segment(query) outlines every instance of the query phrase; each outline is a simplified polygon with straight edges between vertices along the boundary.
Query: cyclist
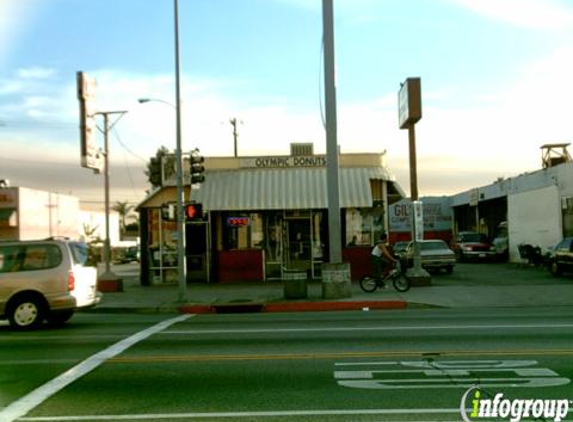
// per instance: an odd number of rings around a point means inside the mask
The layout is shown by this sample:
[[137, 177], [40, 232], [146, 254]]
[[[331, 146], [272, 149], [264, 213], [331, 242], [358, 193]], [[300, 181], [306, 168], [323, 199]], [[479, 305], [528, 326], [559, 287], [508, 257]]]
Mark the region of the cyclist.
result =
[[383, 280], [390, 272], [394, 265], [397, 261], [392, 255], [389, 250], [389, 246], [388, 239], [386, 234], [382, 234], [380, 238], [374, 247], [371, 252], [371, 257], [374, 274], [377, 280]]

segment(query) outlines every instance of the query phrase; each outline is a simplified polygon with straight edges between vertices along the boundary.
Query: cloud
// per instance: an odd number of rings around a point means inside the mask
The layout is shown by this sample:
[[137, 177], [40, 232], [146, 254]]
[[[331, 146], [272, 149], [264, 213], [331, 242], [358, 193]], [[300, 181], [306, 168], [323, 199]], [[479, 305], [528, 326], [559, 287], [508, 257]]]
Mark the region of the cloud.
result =
[[561, 30], [570, 28], [573, 23], [573, 9], [562, 1], [556, 0], [449, 0], [451, 2], [494, 20], [525, 28], [539, 30]]
[[11, 51], [18, 46], [17, 40], [27, 29], [42, 12], [42, 7], [46, 2], [46, 0], [0, 0], [0, 63], [6, 63]]
[[[565, 82], [573, 72], [573, 46], [556, 51], [522, 67], [500, 92], [480, 92], [480, 97], [488, 100], [459, 103], [459, 87], [448, 85], [423, 93], [424, 103], [423, 117], [416, 128], [421, 194], [455, 193], [471, 187], [490, 183], [500, 176], [510, 176], [541, 167], [539, 146], [544, 143], [560, 141], [569, 136], [568, 99], [573, 97], [573, 88]], [[183, 151], [199, 147], [204, 155], [231, 155], [233, 151], [233, 135], [229, 119], [234, 117], [243, 122], [238, 126], [240, 155], [288, 154], [290, 142], [314, 142], [316, 153], [325, 153], [325, 134], [318, 107], [308, 110], [293, 106], [286, 98], [257, 98], [256, 103], [231, 94], [237, 87], [245, 88], [246, 81], [187, 77], [182, 78]], [[28, 75], [19, 72], [11, 79], [5, 81], [15, 99], [0, 104], [0, 115], [7, 126], [2, 127], [3, 138], [11, 141], [0, 143], [0, 156], [23, 157], [37, 161], [66, 161], [79, 169], [78, 104], [75, 89], [75, 74], [62, 81], [49, 72], [44, 73], [48, 79], [25, 79]], [[141, 166], [162, 145], [175, 149], [175, 114], [173, 108], [159, 101], [140, 105], [136, 100], [145, 96], [174, 103], [173, 74], [144, 74], [101, 69], [86, 72], [97, 79], [97, 104], [99, 111], [128, 110], [127, 114], [115, 124], [111, 139], [112, 166], [135, 165]], [[406, 190], [408, 185], [408, 132], [397, 128], [397, 93], [394, 89], [363, 102], [338, 102], [338, 129], [339, 143], [343, 152], [388, 152], [388, 164]], [[22, 115], [27, 116], [27, 123], [15, 124]], [[103, 144], [100, 132], [98, 142]]]
[[29, 68], [19, 69], [17, 73], [18, 77], [25, 79], [47, 79], [51, 78], [56, 75], [56, 70], [52, 68], [38, 67], [31, 67]]

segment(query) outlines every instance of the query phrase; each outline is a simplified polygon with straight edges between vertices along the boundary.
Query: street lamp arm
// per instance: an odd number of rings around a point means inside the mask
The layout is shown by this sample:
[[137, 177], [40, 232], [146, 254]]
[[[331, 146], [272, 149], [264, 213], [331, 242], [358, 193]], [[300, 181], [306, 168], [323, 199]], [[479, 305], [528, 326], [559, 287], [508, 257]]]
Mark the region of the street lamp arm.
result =
[[171, 107], [175, 109], [176, 109], [176, 106], [173, 104], [167, 101], [161, 99], [151, 98], [140, 98], [139, 97], [138, 102], [142, 104], [150, 102], [160, 102], [170, 106]]

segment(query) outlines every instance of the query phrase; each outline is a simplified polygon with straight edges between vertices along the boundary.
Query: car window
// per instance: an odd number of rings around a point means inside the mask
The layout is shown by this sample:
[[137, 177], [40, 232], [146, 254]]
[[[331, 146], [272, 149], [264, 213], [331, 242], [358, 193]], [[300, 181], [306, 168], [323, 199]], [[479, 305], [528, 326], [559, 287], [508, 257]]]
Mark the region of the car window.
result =
[[566, 239], [562, 241], [555, 246], [555, 250], [569, 250], [571, 241], [568, 239]]
[[86, 244], [78, 242], [70, 242], [69, 244], [72, 254], [74, 264], [86, 265], [88, 258], [88, 249]]
[[444, 242], [440, 241], [434, 241], [432, 242], [425, 242], [421, 243], [421, 250], [436, 250], [447, 249], [447, 245]]
[[0, 272], [9, 272], [28, 271], [48, 269], [56, 267], [61, 264], [62, 258], [61, 251], [56, 245], [44, 244], [34, 244], [30, 245], [22, 245], [0, 246]]
[[24, 254], [23, 248], [19, 246], [12, 245], [10, 246], [0, 246], [0, 273], [19, 271], [21, 267]]
[[464, 242], [485, 242], [487, 239], [485, 235], [476, 233], [468, 233], [461, 236], [461, 241]]

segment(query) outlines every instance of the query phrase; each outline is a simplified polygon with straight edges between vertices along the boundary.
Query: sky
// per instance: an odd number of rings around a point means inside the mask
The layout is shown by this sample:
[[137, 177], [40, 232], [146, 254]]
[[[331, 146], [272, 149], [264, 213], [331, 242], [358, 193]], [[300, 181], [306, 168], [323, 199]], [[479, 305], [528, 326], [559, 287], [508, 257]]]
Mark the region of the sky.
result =
[[[416, 126], [419, 196], [450, 195], [541, 168], [541, 144], [569, 142], [573, 87], [573, 0], [334, 0], [338, 140], [342, 153], [386, 153], [388, 167], [404, 190], [409, 193], [408, 131], [399, 129], [397, 97], [401, 82], [410, 77], [421, 77], [423, 117]], [[9, 179], [11, 184], [78, 196], [85, 204], [103, 204], [103, 177], [80, 167], [79, 107], [76, 92], [76, 71], [83, 71], [97, 80], [96, 106], [99, 111], [127, 111], [110, 133], [111, 201], [141, 202], [148, 187], [143, 169], [160, 145], [175, 149], [175, 89], [173, 0], [0, 0], [0, 179]], [[179, 0], [183, 151], [199, 148], [204, 156], [233, 155], [232, 117], [238, 119], [239, 156], [288, 155], [291, 142], [312, 142], [316, 153], [325, 153], [326, 138], [323, 122], [322, 2], [318, 0]], [[140, 105], [139, 98], [159, 99]]]

